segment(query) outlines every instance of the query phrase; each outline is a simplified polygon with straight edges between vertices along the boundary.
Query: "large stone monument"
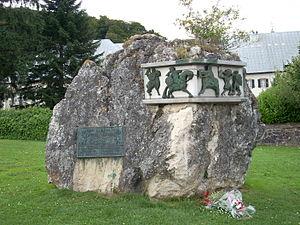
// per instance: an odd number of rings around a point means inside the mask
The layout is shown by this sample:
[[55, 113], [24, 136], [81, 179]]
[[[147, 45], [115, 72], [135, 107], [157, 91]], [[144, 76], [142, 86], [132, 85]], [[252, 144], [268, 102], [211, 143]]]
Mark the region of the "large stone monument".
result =
[[229, 61], [231, 55], [221, 54], [214, 58], [205, 59], [206, 52], [201, 51], [200, 47], [191, 47], [189, 60], [179, 60], [176, 50], [176, 42], [170, 43], [154, 35], [133, 36], [124, 46], [124, 49], [106, 58], [103, 66], [99, 67], [91, 61], [85, 63], [67, 90], [64, 99], [55, 106], [49, 130], [46, 151], [46, 166], [50, 181], [60, 188], [66, 188], [78, 191], [96, 191], [104, 193], [121, 192], [133, 192], [144, 193], [152, 197], [161, 198], [196, 195], [206, 190], [241, 186], [244, 182], [245, 175], [251, 159], [251, 153], [255, 145], [259, 129], [258, 116], [255, 99], [244, 82], [243, 62]]

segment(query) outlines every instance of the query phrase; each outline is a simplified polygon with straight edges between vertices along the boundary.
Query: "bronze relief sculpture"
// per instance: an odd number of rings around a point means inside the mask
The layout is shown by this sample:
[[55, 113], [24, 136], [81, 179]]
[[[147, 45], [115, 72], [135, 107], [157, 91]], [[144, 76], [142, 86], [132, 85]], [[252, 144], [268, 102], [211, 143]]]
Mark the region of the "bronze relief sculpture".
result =
[[187, 82], [191, 80], [192, 79], [194, 75], [192, 71], [188, 70], [176, 70], [174, 66], [172, 66], [169, 68], [169, 72], [165, 75], [167, 76], [165, 80], [165, 82], [167, 86], [164, 91], [163, 94], [163, 98], [174, 98], [173, 92], [178, 91], [182, 91], [188, 94], [189, 96], [187, 97], [193, 97], [193, 96], [187, 89]]
[[221, 71], [220, 75], [219, 73], [219, 78], [223, 79], [224, 83], [223, 90], [221, 94], [223, 97], [228, 91], [228, 95], [231, 96], [236, 95], [240, 96], [241, 94], [240, 86], [242, 86], [243, 80], [242, 76], [241, 76], [237, 70], [233, 71], [230, 69], [226, 69], [223, 71]]
[[207, 66], [206, 65], [204, 70], [198, 70], [197, 73], [197, 77], [202, 79], [202, 86], [200, 91], [198, 95], [200, 95], [204, 93], [205, 91], [205, 89], [210, 89], [214, 90], [216, 98], [217, 97], [219, 96], [219, 82], [217, 78], [215, 78], [212, 70], [212, 66], [210, 65]]
[[149, 80], [147, 84], [146, 83], [147, 92], [151, 98], [152, 94], [152, 90], [155, 89], [157, 91], [158, 95], [160, 95], [159, 91], [160, 85], [160, 81], [159, 77], [161, 76], [161, 72], [155, 68], [149, 68], [146, 72], [145, 74], [148, 78]]

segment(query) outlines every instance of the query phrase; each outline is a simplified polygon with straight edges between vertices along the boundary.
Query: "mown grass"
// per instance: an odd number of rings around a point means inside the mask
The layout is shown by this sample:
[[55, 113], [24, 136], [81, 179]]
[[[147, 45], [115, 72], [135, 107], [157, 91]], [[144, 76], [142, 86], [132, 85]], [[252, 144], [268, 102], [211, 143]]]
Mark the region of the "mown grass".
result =
[[247, 176], [246, 183], [242, 190], [245, 203], [254, 205], [257, 211], [252, 219], [244, 220], [236, 220], [227, 215], [220, 212], [207, 210], [200, 204], [200, 200], [194, 199], [161, 201], [151, 200], [144, 196], [128, 194], [110, 197], [106, 197], [96, 193], [77, 193], [66, 190], [60, 190], [47, 183], [47, 175], [44, 168], [44, 152], [45, 146], [44, 142], [0, 140], [0, 225], [58, 224], [62, 225], [77, 224], [121, 225], [125, 224], [134, 225], [179, 225], [202, 224], [245, 224], [276, 225], [289, 224], [296, 225], [300, 224], [300, 148], [266, 147], [259, 147], [255, 149], [251, 166]]

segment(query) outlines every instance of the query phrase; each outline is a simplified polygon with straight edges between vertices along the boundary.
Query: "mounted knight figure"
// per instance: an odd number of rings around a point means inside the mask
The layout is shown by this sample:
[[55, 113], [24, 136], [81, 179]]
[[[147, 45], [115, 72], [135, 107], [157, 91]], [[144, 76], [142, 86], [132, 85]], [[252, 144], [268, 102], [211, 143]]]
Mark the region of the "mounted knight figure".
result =
[[166, 74], [167, 78], [166, 77], [165, 82], [167, 86], [164, 91], [163, 94], [163, 98], [174, 98], [173, 92], [178, 91], [182, 91], [188, 94], [190, 98], [194, 96], [187, 90], [187, 82], [192, 79], [194, 75], [192, 71], [188, 70], [176, 70], [174, 66], [172, 66], [169, 68], [169, 72]]

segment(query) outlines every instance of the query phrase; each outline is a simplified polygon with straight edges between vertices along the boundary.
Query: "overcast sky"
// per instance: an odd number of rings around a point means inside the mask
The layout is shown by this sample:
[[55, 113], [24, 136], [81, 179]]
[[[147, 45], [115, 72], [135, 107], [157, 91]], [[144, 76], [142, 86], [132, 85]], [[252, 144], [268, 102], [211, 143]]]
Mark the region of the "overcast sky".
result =
[[[149, 30], [152, 29], [171, 40], [177, 38], [184, 38], [188, 37], [184, 30], [180, 29], [178, 25], [175, 25], [176, 18], [180, 18], [183, 12], [184, 12], [183, 7], [179, 6], [178, 0], [82, 0], [81, 8], [86, 10], [89, 15], [92, 16], [99, 17], [99, 15], [105, 15], [112, 19], [119, 19], [127, 21], [134, 21], [139, 22]], [[285, 31], [300, 31], [300, 0], [227, 0], [221, 0], [221, 4], [227, 6], [234, 6], [240, 9], [242, 17], [246, 18], [240, 26], [240, 28], [249, 31], [254, 30], [263, 33], [269, 33], [272, 29], [276, 32]], [[201, 11], [201, 9], [205, 8], [210, 4], [211, 0], [194, 0], [194, 8]]]

